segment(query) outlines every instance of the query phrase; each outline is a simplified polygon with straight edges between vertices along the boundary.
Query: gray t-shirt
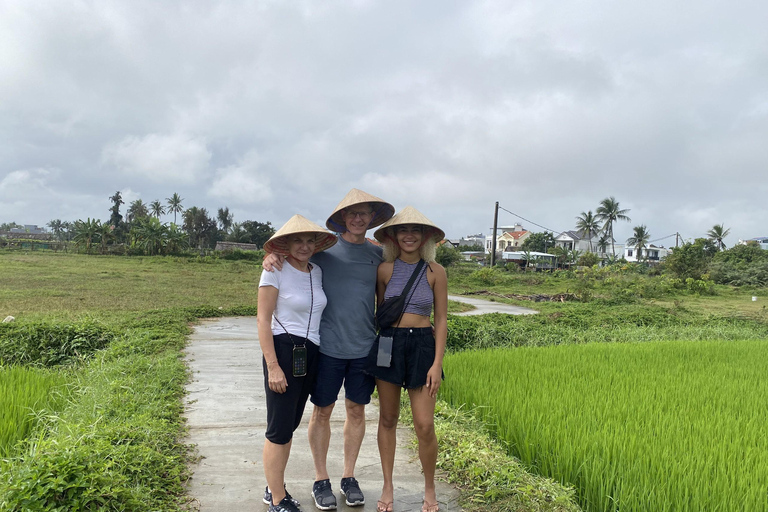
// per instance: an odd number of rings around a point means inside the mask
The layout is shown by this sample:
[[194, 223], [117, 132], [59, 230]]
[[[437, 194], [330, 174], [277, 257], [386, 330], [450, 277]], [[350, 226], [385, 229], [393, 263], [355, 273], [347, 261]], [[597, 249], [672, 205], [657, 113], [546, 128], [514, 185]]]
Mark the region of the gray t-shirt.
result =
[[339, 235], [338, 243], [327, 250], [314, 255], [311, 260], [322, 268], [323, 277], [322, 282], [328, 302], [323, 314], [320, 326], [320, 353], [342, 359], [355, 359], [367, 356], [375, 338], [374, 313], [377, 269], [382, 260], [382, 249], [367, 241], [363, 244], [356, 244], [348, 242]]

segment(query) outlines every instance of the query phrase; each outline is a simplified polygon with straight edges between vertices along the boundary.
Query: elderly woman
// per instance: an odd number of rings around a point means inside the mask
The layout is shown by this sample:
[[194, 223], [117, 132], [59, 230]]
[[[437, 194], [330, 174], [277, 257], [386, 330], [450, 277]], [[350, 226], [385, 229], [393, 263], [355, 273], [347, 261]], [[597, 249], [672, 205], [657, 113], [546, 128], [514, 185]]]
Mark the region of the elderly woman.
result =
[[[425, 488], [422, 512], [435, 512], [439, 510], [434, 481], [438, 446], [434, 428], [434, 413], [437, 393], [441, 384], [443, 359], [447, 334], [447, 279], [445, 269], [435, 262], [436, 243], [444, 238], [444, 232], [414, 208], [406, 207], [375, 232], [374, 237], [384, 244], [384, 262], [379, 265], [377, 279], [377, 299], [380, 306], [387, 299], [401, 295], [411, 280], [403, 312], [392, 326], [382, 328], [368, 358], [368, 370], [376, 378], [380, 407], [378, 441], [384, 482], [381, 497], [377, 503], [377, 512], [392, 512], [394, 502], [393, 470], [396, 445], [396, 431], [399, 415], [401, 389], [405, 388], [409, 394], [420, 459], [425, 480]], [[434, 332], [429, 318], [434, 309]]]
[[301, 510], [298, 502], [289, 495], [283, 482], [294, 432], [300, 423], [307, 399], [315, 380], [320, 341], [319, 332], [320, 319], [327, 302], [322, 286], [322, 268], [308, 262], [311, 256], [336, 244], [336, 237], [318, 225], [296, 214], [265, 244], [265, 251], [283, 255], [288, 264], [273, 272], [262, 272], [259, 285], [257, 323], [262, 355], [267, 408], [266, 438], [263, 453], [263, 462], [267, 485], [263, 501], [269, 505], [269, 512], [295, 512]]

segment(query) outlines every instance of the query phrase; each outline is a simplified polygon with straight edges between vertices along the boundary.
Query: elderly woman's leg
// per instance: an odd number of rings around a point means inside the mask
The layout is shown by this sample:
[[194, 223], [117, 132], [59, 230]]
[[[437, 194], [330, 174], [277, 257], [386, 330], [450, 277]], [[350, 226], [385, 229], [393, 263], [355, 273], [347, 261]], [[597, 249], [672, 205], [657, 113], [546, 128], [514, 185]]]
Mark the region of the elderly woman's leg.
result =
[[276, 444], [267, 439], [264, 446], [263, 453], [263, 464], [266, 480], [272, 495], [273, 504], [277, 505], [285, 496], [284, 483], [284, 477], [287, 464], [289, 458], [292, 440], [285, 444]]
[[418, 441], [418, 451], [425, 480], [425, 489], [424, 498], [426, 503], [433, 505], [437, 503], [434, 478], [436, 465], [438, 446], [434, 425], [434, 415], [436, 399], [429, 395], [427, 388], [424, 386], [420, 388], [408, 390], [411, 404], [415, 431]]
[[377, 504], [377, 511], [392, 510], [393, 496], [393, 473], [395, 454], [397, 441], [396, 434], [399, 415], [401, 386], [377, 379], [377, 384], [380, 412], [377, 437], [383, 475], [383, 485], [381, 497]]

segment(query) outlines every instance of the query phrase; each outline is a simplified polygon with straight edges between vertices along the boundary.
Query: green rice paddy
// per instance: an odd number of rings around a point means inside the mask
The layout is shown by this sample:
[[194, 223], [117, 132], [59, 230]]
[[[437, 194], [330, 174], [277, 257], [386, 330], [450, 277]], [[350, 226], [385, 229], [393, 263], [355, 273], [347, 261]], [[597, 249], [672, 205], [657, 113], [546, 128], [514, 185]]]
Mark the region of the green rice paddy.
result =
[[482, 350], [447, 355], [445, 363], [446, 380], [440, 394], [454, 405], [476, 404], [494, 431], [524, 463], [535, 471], [576, 487], [579, 502], [586, 511], [691, 511], [768, 511], [768, 340], [748, 341], [651, 342], [624, 344], [597, 344]]

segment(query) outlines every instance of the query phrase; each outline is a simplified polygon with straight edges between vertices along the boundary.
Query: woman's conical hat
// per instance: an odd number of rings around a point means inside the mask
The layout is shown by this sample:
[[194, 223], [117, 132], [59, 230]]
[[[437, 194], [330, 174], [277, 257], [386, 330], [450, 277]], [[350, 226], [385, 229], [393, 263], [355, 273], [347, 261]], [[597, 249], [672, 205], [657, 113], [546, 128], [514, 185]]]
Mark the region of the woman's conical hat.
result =
[[302, 216], [297, 214], [290, 218], [264, 245], [264, 250], [268, 253], [275, 253], [284, 256], [288, 256], [287, 236], [298, 233], [313, 233], [317, 234], [315, 250], [314, 253], [326, 250], [332, 246], [337, 242], [337, 237], [320, 226]]
[[420, 212], [411, 206], [407, 206], [374, 232], [374, 236], [379, 242], [384, 243], [388, 234], [394, 238], [394, 230], [388, 229], [401, 225], [413, 224], [425, 226], [431, 230], [433, 234], [433, 238], [435, 242], [439, 242], [445, 238], [445, 232]]
[[389, 220], [394, 214], [395, 208], [390, 204], [377, 197], [360, 190], [353, 188], [336, 207], [334, 211], [328, 219], [326, 223], [327, 228], [337, 233], [343, 233], [347, 231], [346, 226], [342, 218], [342, 210], [352, 206], [364, 203], [369, 203], [375, 214], [368, 228], [373, 228], [378, 226]]

